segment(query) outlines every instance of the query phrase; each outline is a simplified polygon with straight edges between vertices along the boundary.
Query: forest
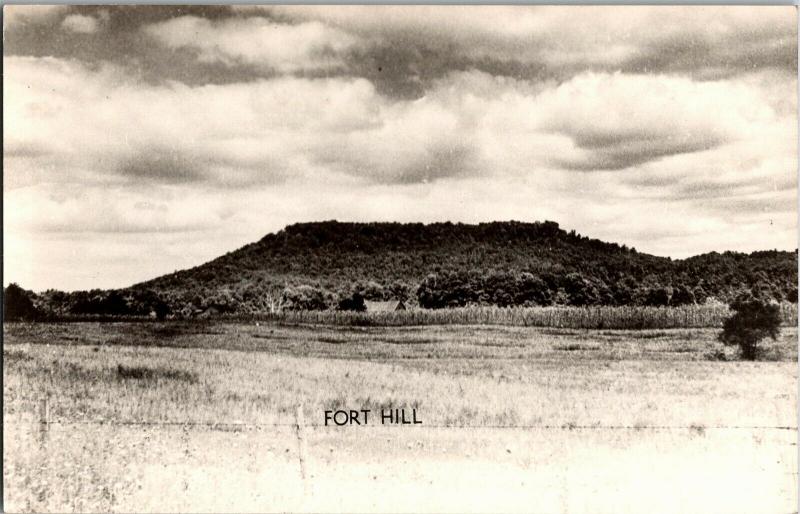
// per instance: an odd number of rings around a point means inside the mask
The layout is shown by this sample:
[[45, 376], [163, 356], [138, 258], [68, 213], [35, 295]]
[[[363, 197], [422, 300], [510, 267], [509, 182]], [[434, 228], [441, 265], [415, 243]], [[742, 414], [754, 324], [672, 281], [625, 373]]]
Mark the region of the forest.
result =
[[560, 228], [557, 223], [492, 222], [474, 225], [447, 223], [346, 223], [330, 221], [296, 224], [197, 267], [179, 271], [121, 289], [66, 292], [51, 290], [35, 293], [15, 284], [6, 289], [5, 319], [77, 316], [138, 316], [191, 318], [197, 316], [233, 314], [242, 315], [272, 313], [285, 310], [361, 310], [364, 300], [404, 300], [408, 306], [430, 309], [470, 306], [676, 306], [729, 302], [743, 294], [792, 303], [797, 302], [797, 251], [714, 252], [679, 260], [637, 252], [634, 248], [589, 238]]

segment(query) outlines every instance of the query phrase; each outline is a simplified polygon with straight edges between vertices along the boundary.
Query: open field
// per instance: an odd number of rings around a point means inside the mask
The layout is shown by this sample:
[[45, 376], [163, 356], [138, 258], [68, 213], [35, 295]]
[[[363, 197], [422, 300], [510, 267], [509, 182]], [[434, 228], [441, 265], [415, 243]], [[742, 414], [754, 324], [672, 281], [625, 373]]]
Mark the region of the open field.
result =
[[[742, 362], [715, 340], [715, 329], [620, 331], [488, 326], [366, 327], [325, 327], [208, 323], [129, 323], [7, 324], [4, 328], [4, 503], [6, 511], [264, 511], [303, 510], [615, 512], [789, 512], [796, 506], [796, 389], [797, 330], [786, 327], [778, 341], [769, 343], [765, 362]], [[423, 425], [324, 427], [324, 410], [392, 408], [416, 408]], [[40, 431], [38, 401], [48, 397], [50, 429]], [[302, 408], [303, 428], [295, 428], [297, 405]]]

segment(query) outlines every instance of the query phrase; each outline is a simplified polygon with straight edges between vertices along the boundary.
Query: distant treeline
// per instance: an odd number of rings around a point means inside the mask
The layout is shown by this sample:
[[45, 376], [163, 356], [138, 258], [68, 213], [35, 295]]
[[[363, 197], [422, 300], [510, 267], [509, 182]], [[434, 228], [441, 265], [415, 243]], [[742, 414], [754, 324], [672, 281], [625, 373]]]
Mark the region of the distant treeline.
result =
[[68, 293], [52, 290], [39, 294], [25, 290], [13, 283], [4, 289], [3, 308], [4, 320], [10, 321], [21, 320], [43, 320], [67, 317], [91, 319], [96, 318], [131, 318], [152, 317], [158, 319], [164, 319], [173, 312], [169, 305], [153, 290], [103, 290], [81, 291]]
[[364, 300], [404, 300], [408, 306], [432, 309], [472, 306], [677, 306], [729, 302], [743, 294], [792, 303], [797, 302], [797, 252], [709, 253], [679, 261], [640, 253], [634, 249], [589, 238], [561, 230], [555, 222], [533, 223], [503, 222], [468, 225], [447, 223], [423, 224], [321, 222], [294, 225], [198, 267], [174, 273], [124, 289], [65, 292], [50, 290], [37, 294], [17, 288], [10, 298], [24, 297], [31, 301], [17, 310], [43, 316], [102, 315], [173, 317], [264, 314], [294, 310], [361, 310]]

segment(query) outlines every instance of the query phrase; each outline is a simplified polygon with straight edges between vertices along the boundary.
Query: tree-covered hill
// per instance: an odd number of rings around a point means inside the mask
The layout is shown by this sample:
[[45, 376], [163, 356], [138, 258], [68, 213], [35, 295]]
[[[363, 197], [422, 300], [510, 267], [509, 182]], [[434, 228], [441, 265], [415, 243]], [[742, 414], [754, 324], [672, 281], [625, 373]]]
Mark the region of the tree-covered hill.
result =
[[[221, 312], [254, 313], [286, 308], [323, 309], [352, 304], [353, 295], [370, 299], [404, 299], [427, 308], [473, 304], [516, 305], [548, 305], [552, 304], [673, 305], [730, 300], [744, 290], [780, 300], [796, 301], [797, 252], [766, 251], [747, 254], [730, 252], [705, 254], [679, 261], [640, 253], [633, 249], [564, 231], [555, 223], [492, 222], [475, 225], [444, 223], [348, 223], [328, 222], [295, 224], [202, 265], [157, 278], [114, 292], [113, 301], [119, 306], [122, 298], [142, 312], [142, 301], [164, 301], [171, 312], [188, 315], [211, 308]], [[37, 297], [39, 306], [62, 313], [87, 313], [105, 309], [109, 292], [58, 293], [51, 290]]]

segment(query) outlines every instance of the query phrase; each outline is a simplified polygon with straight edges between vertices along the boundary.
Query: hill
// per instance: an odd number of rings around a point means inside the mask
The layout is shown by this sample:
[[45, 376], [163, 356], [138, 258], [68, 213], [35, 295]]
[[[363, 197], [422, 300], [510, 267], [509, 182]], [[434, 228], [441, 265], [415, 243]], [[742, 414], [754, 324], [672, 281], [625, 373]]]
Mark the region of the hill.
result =
[[110, 294], [118, 309], [127, 304], [139, 314], [157, 299], [164, 302], [172, 312], [188, 314], [213, 307], [216, 311], [243, 313], [268, 312], [277, 308], [316, 309], [332, 308], [355, 295], [369, 299], [405, 299], [429, 308], [471, 304], [514, 305], [593, 305], [676, 305], [714, 300], [726, 301], [746, 290], [780, 300], [796, 301], [797, 252], [710, 253], [679, 261], [638, 252], [634, 249], [564, 231], [555, 223], [492, 222], [475, 225], [446, 223], [344, 223], [332, 221], [296, 224], [197, 267], [173, 273], [120, 290], [73, 293], [46, 292], [37, 299], [44, 308], [64, 313], [90, 313], [105, 309]]

